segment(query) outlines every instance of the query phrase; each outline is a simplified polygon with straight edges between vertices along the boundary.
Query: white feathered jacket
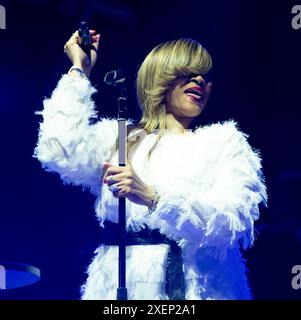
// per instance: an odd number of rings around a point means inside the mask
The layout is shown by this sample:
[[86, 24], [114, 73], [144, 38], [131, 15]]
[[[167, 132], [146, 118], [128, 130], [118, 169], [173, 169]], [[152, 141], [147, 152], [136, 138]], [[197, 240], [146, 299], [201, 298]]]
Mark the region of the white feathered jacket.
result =
[[[153, 151], [149, 163], [146, 156], [156, 139], [156, 133], [147, 135], [139, 144], [133, 155], [132, 162], [133, 168], [145, 183], [156, 186], [160, 194], [160, 199], [155, 211], [150, 215], [146, 206], [138, 205], [127, 200], [127, 227], [138, 231], [146, 226], [152, 229], [159, 229], [161, 233], [177, 241], [182, 248], [183, 268], [185, 275], [186, 299], [248, 299], [252, 298], [247, 279], [245, 262], [240, 252], [240, 247], [247, 248], [253, 244], [254, 236], [254, 222], [259, 216], [258, 204], [267, 200], [266, 190], [261, 173], [261, 162], [258, 153], [254, 152], [246, 140], [246, 135], [238, 130], [234, 121], [227, 122], [198, 127], [194, 132], [180, 135], [174, 132], [165, 133]], [[105, 220], [117, 222], [117, 209], [118, 199], [114, 198], [107, 186], [100, 183], [103, 162], [107, 160], [118, 166], [117, 153], [109, 160], [112, 148], [115, 144], [118, 132], [117, 119], [103, 118], [92, 125], [90, 120], [97, 117], [91, 95], [96, 92], [88, 80], [63, 75], [50, 99], [44, 99], [44, 109], [40, 113], [43, 117], [39, 133], [35, 154], [46, 170], [59, 173], [64, 182], [88, 187], [97, 198], [95, 208], [101, 227]], [[166, 299], [165, 290], [165, 271], [169, 247], [166, 243], [154, 245], [135, 245], [127, 247], [127, 283], [129, 299]], [[81, 289], [82, 299], [115, 299], [118, 275], [117, 246], [101, 246], [95, 250], [95, 255], [88, 269], [88, 279]]]

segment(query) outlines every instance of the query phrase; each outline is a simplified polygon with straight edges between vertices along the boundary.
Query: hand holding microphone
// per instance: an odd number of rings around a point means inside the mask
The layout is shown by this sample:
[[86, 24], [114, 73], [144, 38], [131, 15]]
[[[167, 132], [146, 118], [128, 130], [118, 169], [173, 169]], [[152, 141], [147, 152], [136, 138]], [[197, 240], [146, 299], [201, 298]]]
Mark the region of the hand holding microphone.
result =
[[89, 30], [85, 24], [81, 23], [79, 30], [75, 31], [70, 38], [66, 43], [64, 47], [64, 51], [74, 66], [83, 70], [88, 77], [89, 77], [92, 69], [96, 62], [97, 58], [97, 51], [99, 46], [100, 34], [97, 34], [95, 30]]

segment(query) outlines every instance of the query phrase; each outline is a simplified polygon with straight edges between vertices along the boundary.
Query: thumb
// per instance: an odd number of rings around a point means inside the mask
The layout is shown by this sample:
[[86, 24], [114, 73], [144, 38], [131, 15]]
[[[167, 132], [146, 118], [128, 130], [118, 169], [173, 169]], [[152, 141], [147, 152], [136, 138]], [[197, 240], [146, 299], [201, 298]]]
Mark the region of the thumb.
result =
[[103, 168], [106, 169], [111, 166], [113, 165], [109, 162], [105, 161], [103, 163]]
[[103, 167], [102, 180], [101, 178], [102, 182], [103, 183], [107, 175], [107, 170], [111, 165], [112, 167], [112, 164], [108, 162], [104, 161], [106, 162], [103, 162]]
[[96, 34], [98, 35], [93, 36], [92, 45], [95, 49], [97, 51], [99, 47], [100, 35], [101, 34]]

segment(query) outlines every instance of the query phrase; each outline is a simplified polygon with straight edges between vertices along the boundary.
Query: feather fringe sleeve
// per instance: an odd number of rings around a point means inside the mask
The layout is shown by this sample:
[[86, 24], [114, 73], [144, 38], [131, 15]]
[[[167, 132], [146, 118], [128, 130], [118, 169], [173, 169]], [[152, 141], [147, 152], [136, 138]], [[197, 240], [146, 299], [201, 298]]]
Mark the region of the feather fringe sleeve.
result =
[[184, 191], [175, 194], [170, 190], [160, 190], [161, 196], [156, 209], [149, 218], [149, 223], [152, 228], [159, 228], [161, 232], [178, 241], [181, 246], [189, 243], [196, 243], [200, 246], [206, 246], [224, 248], [228, 248], [240, 243], [246, 248], [252, 245], [254, 240], [254, 222], [259, 216], [258, 203], [263, 202], [266, 206], [267, 195], [261, 168], [261, 160], [258, 152], [253, 151], [247, 141], [246, 135], [240, 132], [233, 121], [229, 121], [223, 124], [217, 124], [212, 134], [221, 136], [224, 142], [216, 166], [214, 183], [206, 193]]
[[95, 119], [97, 116], [94, 103], [90, 96], [95, 93], [96, 89], [92, 87], [88, 80], [79, 78], [72, 78], [64, 74], [49, 99], [44, 100], [44, 109], [36, 114], [42, 115], [43, 120], [40, 126], [38, 142], [33, 155], [41, 162], [43, 167], [48, 171], [58, 172], [65, 183], [70, 183], [90, 188], [92, 193], [98, 194], [100, 190], [100, 179], [102, 172], [102, 163], [108, 158], [111, 148], [116, 140], [118, 127], [115, 119], [104, 118], [94, 124], [90, 124], [91, 120]]

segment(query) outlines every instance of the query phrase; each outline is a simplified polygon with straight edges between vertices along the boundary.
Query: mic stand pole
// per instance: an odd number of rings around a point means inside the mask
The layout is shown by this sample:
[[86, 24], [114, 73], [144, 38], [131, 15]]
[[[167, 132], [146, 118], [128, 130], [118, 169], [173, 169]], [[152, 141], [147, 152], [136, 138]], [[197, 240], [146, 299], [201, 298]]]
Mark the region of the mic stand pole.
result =
[[[117, 300], [127, 300], [126, 275], [126, 199], [127, 198], [123, 197], [118, 198], [119, 204], [118, 208], [119, 212], [119, 246], [118, 273], [119, 273], [118, 277]], [[120, 96], [118, 99], [118, 156], [119, 166], [126, 166], [127, 142], [126, 110], [127, 110], [126, 106], [127, 92], [126, 88], [123, 84], [120, 90]]]

